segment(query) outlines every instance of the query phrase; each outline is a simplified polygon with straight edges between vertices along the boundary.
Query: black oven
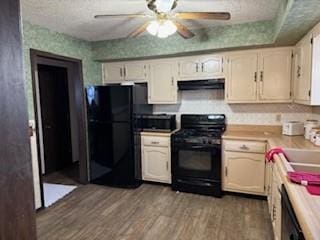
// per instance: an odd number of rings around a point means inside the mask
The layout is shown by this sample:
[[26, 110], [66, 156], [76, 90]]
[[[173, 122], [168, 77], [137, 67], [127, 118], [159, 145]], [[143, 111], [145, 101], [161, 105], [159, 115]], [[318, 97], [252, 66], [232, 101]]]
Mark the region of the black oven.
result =
[[172, 169], [173, 173], [172, 182], [172, 186], [173, 190], [179, 190], [187, 192], [192, 192], [220, 197], [221, 195], [221, 144], [211, 145], [187, 144], [183, 144], [174, 144], [172, 148]]
[[303, 240], [305, 239], [300, 226], [298, 222], [292, 206], [285, 188], [283, 184], [282, 186], [281, 199], [281, 205], [282, 209], [281, 214], [281, 239], [286, 240]]
[[220, 180], [221, 158], [221, 145], [211, 146], [203, 146], [195, 144], [184, 144], [182, 145], [177, 145], [173, 147], [173, 157], [176, 161], [173, 161], [173, 170], [175, 173], [175, 175], [187, 177], [195, 177]]

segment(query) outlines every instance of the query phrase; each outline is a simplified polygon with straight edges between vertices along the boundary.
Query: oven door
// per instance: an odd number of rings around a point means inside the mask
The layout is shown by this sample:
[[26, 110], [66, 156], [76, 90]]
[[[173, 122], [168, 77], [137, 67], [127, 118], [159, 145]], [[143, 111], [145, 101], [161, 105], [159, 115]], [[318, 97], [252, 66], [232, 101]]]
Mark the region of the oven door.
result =
[[221, 180], [221, 145], [205, 146], [189, 144], [182, 144], [173, 147], [172, 157], [173, 173], [174, 176], [185, 177], [201, 178], [206, 179]]

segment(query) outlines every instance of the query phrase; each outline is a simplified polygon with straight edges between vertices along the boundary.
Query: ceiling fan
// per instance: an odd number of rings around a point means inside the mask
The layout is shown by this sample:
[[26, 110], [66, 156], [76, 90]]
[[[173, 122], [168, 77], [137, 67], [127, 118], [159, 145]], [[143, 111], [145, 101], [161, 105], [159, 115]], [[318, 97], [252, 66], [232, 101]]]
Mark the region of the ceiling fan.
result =
[[154, 14], [129, 14], [95, 15], [94, 17], [98, 19], [103, 18], [117, 17], [136, 18], [143, 18], [150, 19], [141, 26], [136, 29], [129, 34], [128, 37], [136, 37], [143, 33], [143, 32], [148, 31], [152, 35], [156, 36], [160, 38], [165, 38], [177, 32], [181, 36], [186, 39], [192, 38], [196, 35], [192, 32], [185, 26], [178, 21], [179, 20], [229, 20], [231, 16], [229, 12], [173, 12], [177, 5], [178, 0], [146, 0], [147, 6]]

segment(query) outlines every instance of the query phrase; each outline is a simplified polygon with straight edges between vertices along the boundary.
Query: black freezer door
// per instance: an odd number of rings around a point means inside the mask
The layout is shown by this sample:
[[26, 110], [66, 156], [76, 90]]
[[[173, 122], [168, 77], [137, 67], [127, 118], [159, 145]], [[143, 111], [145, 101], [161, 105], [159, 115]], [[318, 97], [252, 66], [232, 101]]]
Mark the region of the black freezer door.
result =
[[86, 88], [87, 94], [87, 103], [88, 119], [102, 122], [130, 122], [132, 119], [132, 87], [118, 86], [91, 86]]

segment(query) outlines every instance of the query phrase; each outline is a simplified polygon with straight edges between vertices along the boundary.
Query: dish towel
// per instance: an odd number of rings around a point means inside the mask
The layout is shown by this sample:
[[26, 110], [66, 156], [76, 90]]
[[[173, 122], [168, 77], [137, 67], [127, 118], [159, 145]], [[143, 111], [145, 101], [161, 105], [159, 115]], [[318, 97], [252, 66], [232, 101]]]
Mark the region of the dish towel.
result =
[[320, 174], [310, 173], [298, 171], [296, 172], [288, 172], [288, 177], [291, 182], [299, 184], [306, 186], [307, 191], [311, 194], [314, 195], [320, 195]]
[[265, 157], [265, 158], [267, 162], [274, 162], [273, 156], [276, 154], [277, 154], [281, 153], [285, 155], [285, 154], [282, 148], [280, 147], [275, 147], [277, 148], [273, 148], [266, 152]]

